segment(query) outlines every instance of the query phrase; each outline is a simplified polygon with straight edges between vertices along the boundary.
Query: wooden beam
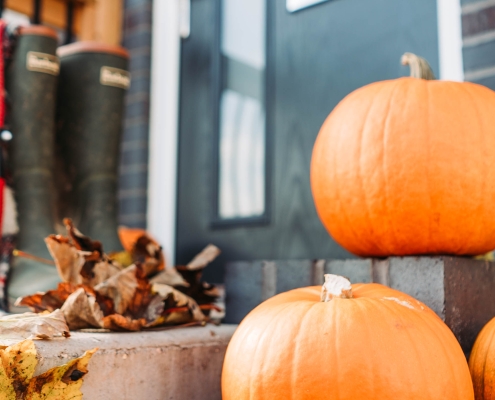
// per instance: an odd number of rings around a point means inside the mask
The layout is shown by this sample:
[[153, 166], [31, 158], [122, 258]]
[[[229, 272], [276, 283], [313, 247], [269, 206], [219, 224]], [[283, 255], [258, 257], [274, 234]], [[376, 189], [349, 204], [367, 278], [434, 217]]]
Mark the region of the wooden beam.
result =
[[[54, 27], [58, 29], [65, 29], [66, 19], [66, 5], [64, 0], [43, 0], [41, 17], [43, 24]], [[27, 15], [31, 17], [34, 11], [33, 6], [33, 0], [5, 0], [5, 8]], [[84, 2], [77, 1], [74, 11], [74, 33], [78, 35], [81, 28], [81, 16]]]
[[[73, 31], [79, 40], [94, 41], [117, 45], [121, 44], [122, 37], [123, 13], [123, 0], [78, 0], [75, 5], [74, 14], [74, 27]], [[66, 0], [43, 0], [42, 15], [42, 23], [60, 29], [65, 29], [66, 21]], [[33, 12], [33, 0], [6, 0], [5, 7], [14, 11], [31, 16]]]
[[122, 40], [123, 18], [123, 0], [88, 0], [85, 4], [82, 10], [81, 21], [81, 29], [79, 37], [80, 40], [101, 42], [114, 45], [120, 45]]

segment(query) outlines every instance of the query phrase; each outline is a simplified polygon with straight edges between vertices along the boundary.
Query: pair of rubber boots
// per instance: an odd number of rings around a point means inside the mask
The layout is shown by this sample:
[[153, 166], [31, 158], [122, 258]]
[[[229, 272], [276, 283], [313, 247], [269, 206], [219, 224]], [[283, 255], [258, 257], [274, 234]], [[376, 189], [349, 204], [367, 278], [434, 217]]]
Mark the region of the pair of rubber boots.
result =
[[[12, 61], [6, 68], [6, 87], [10, 106], [8, 122], [13, 136], [10, 151], [11, 168], [17, 207], [19, 229], [17, 249], [34, 256], [52, 260], [44, 242], [46, 236], [61, 230], [62, 217], [71, 217], [82, 232], [93, 238], [101, 241], [106, 252], [119, 251], [121, 247], [117, 231], [117, 174], [125, 90], [129, 87], [128, 55], [122, 47], [87, 42], [78, 42], [57, 48], [58, 39], [55, 30], [42, 26], [29, 26], [19, 30]], [[55, 288], [60, 280], [54, 266], [22, 257], [15, 257], [7, 286], [10, 305], [18, 297]]]

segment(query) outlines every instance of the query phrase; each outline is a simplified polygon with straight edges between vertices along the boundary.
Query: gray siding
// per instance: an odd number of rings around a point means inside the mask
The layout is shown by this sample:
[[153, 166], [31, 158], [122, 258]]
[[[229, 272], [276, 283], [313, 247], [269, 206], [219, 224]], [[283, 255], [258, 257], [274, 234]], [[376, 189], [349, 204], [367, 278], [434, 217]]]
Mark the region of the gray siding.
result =
[[132, 83], [126, 99], [126, 109], [121, 154], [119, 190], [119, 223], [131, 227], [146, 227], [148, 169], [148, 143], [150, 80], [152, 26], [152, 0], [125, 0], [124, 25], [123, 45], [130, 51], [130, 71], [132, 75]]
[[462, 24], [463, 46], [463, 56], [464, 62], [465, 80], [481, 84], [495, 90], [495, 1], [491, 0], [462, 0]]

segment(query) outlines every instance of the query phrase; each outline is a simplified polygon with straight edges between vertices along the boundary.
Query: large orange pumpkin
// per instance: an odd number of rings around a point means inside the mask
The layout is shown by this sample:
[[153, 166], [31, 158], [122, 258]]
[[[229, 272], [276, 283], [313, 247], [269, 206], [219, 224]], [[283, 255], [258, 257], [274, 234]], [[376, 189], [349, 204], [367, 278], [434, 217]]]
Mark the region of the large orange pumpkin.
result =
[[[378, 256], [428, 254], [474, 255], [485, 253], [495, 248], [495, 117], [495, 92], [478, 84], [430, 80], [408, 77], [394, 80], [379, 82], [363, 87], [344, 98], [325, 121], [315, 143], [311, 166], [311, 186], [317, 211], [323, 224], [336, 241], [349, 251], [361, 256]], [[408, 53], [406, 59], [416, 71], [424, 60]]]
[[476, 340], [471, 353], [469, 361], [469, 366], [473, 381], [476, 400], [495, 400], [495, 317], [482, 329]]
[[342, 290], [342, 298], [337, 294], [322, 296], [325, 301], [320, 301], [320, 287], [312, 287], [293, 290], [273, 297], [254, 309], [241, 323], [228, 346], [222, 373], [222, 400], [285, 400], [289, 399], [306, 400], [474, 400], [472, 384], [467, 363], [459, 344], [450, 330], [432, 310], [410, 296], [378, 284], [361, 284], [349, 286], [348, 291]]

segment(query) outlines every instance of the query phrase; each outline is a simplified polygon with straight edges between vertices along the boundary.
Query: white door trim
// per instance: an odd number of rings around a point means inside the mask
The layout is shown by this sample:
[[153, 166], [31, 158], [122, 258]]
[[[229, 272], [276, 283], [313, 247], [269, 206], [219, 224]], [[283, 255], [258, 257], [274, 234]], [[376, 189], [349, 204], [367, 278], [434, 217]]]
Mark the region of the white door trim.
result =
[[440, 80], [464, 81], [462, 45], [461, 10], [460, 0], [437, 0], [438, 27], [439, 49], [440, 73]]
[[176, 219], [177, 181], [178, 171], [178, 123], [179, 101], [180, 51], [179, 18], [179, 0], [153, 1], [152, 55], [150, 109], [149, 156], [148, 197], [147, 226], [148, 230], [163, 246], [167, 265], [172, 266], [175, 261]]

